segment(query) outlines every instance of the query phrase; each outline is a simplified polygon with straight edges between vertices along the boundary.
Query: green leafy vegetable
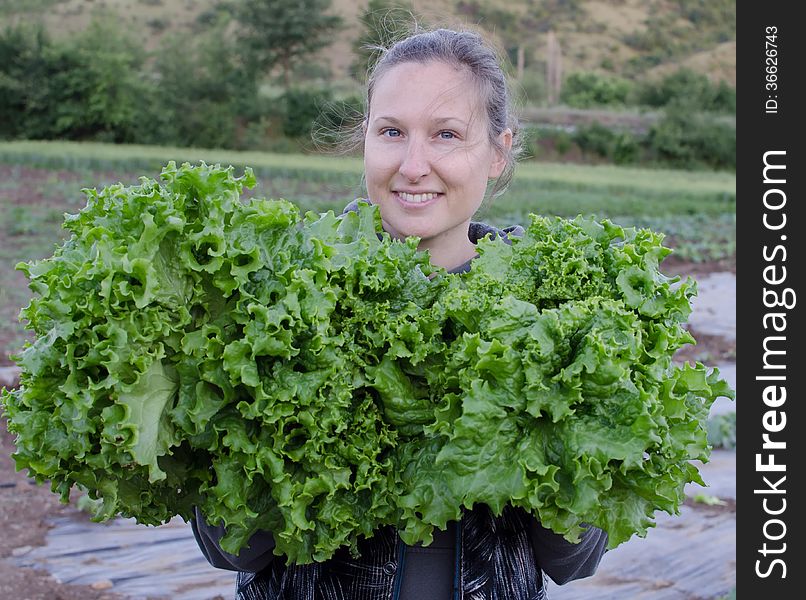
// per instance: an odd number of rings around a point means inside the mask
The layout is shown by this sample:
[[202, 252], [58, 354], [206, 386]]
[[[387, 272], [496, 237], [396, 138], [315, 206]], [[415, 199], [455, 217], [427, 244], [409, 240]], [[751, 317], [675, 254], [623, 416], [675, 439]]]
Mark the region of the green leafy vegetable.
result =
[[221, 546], [235, 554], [258, 528], [273, 531], [278, 553], [297, 563], [323, 560], [383, 525], [396, 525], [407, 543], [430, 540], [434, 528], [460, 518], [462, 509], [482, 502], [498, 513], [507, 503], [523, 508], [572, 541], [585, 522], [607, 529], [611, 548], [648, 530], [658, 510], [677, 513], [686, 482], [702, 482], [692, 460], [707, 461], [709, 452], [705, 422], [714, 399], [735, 394], [712, 368], [672, 363], [674, 351], [693, 340], [684, 327], [697, 286], [661, 275], [659, 265], [667, 253], [659, 234], [586, 219], [532, 218], [525, 235], [509, 245], [500, 240], [483, 239], [470, 273], [452, 276], [431, 265], [414, 238], [397, 242], [382, 232], [378, 210], [366, 204], [345, 215], [305, 213], [286, 200], [241, 199], [242, 189], [256, 184], [250, 169], [236, 178], [231, 167], [169, 163], [158, 181], [142, 178], [139, 185], [86, 190], [88, 206], [65, 220], [73, 236], [44, 261], [20, 264], [36, 296], [22, 312], [36, 338], [15, 357], [22, 370], [20, 387], [1, 395], [11, 431], [17, 435], [15, 462], [67, 500], [74, 485], [98, 500], [95, 520], [124, 515], [145, 524], [160, 524], [177, 515], [189, 520], [194, 505], [228, 529]]

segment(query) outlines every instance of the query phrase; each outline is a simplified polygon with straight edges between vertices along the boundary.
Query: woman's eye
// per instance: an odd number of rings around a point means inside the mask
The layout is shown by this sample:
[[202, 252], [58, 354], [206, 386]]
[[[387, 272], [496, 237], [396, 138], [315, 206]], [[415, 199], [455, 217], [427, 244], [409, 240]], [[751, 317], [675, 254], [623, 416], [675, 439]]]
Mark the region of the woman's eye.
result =
[[388, 137], [398, 137], [402, 134], [401, 133], [398, 129], [392, 128], [389, 128], [382, 130], [381, 134]]
[[441, 139], [450, 140], [448, 139], [453, 139], [457, 136], [451, 131], [442, 131], [438, 134]]

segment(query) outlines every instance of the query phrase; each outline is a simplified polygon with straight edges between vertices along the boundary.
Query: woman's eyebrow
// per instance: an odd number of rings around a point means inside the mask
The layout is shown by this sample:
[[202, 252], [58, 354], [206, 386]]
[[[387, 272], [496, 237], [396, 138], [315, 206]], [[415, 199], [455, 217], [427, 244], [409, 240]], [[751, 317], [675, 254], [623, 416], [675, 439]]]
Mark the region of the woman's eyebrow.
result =
[[[432, 122], [437, 125], [442, 125], [446, 123], [454, 122], [462, 125], [463, 126], [467, 127], [468, 123], [465, 121], [457, 117], [441, 117], [432, 119]], [[389, 116], [379, 116], [374, 119], [374, 121], [385, 121], [396, 125], [400, 125], [401, 121], [395, 117]]]
[[457, 117], [444, 117], [440, 118], [437, 118], [433, 120], [435, 124], [443, 124], [453, 122], [458, 123], [464, 126], [466, 126], [469, 124], [465, 121]]

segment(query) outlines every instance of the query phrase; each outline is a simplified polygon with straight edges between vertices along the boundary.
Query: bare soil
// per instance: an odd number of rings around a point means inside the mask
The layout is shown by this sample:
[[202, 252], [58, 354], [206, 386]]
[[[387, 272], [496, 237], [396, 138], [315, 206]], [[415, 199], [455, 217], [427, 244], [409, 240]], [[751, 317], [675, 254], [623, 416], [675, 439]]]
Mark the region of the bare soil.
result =
[[0, 529], [4, 539], [0, 547], [0, 598], [24, 600], [123, 600], [123, 596], [108, 592], [105, 582], [101, 581], [93, 586], [64, 585], [45, 571], [22, 569], [14, 565], [13, 557], [31, 547], [44, 545], [45, 536], [49, 528], [48, 518], [79, 511], [71, 505], [61, 503], [58, 496], [50, 491], [48, 485], [38, 485], [21, 472], [17, 472], [11, 454], [15, 450], [13, 437], [7, 430], [6, 418], [0, 418]]

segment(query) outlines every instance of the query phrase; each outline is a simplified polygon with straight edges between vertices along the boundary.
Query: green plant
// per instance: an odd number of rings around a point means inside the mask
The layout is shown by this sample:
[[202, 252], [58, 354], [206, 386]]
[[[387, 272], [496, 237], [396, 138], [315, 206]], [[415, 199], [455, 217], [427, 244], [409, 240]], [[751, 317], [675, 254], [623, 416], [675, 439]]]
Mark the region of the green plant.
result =
[[145, 53], [141, 45], [132, 36], [112, 25], [113, 20], [97, 19], [92, 21], [87, 29], [58, 46], [60, 70], [50, 83], [51, 100], [58, 104], [53, 110], [55, 121], [55, 136], [71, 139], [96, 139], [113, 142], [128, 142], [134, 140], [143, 114], [141, 110], [142, 95], [147, 92], [148, 86], [141, 74], [145, 60]]
[[331, 6], [331, 0], [242, 0], [237, 3], [227, 4], [239, 29], [236, 39], [238, 52], [243, 62], [254, 76], [265, 75], [279, 69], [285, 89], [291, 86], [291, 72], [302, 60], [329, 44], [334, 33], [342, 27], [343, 19], [338, 15], [327, 13]]
[[630, 132], [613, 129], [597, 123], [580, 127], [572, 134], [572, 139], [583, 152], [609, 159], [616, 165], [637, 163], [641, 157], [642, 151], [639, 140]]
[[367, 6], [358, 17], [362, 30], [353, 43], [352, 48], [354, 59], [350, 67], [351, 76], [358, 81], [364, 82], [369, 71], [379, 57], [381, 52], [380, 48], [386, 48], [412, 30], [416, 18], [409, 7], [395, 0], [369, 0]]
[[34, 233], [38, 228], [39, 220], [29, 207], [19, 206], [13, 206], [8, 209], [7, 220], [7, 233], [11, 236], [19, 236]]
[[314, 124], [320, 116], [325, 106], [331, 102], [331, 92], [326, 89], [289, 88], [281, 98], [285, 110], [282, 128], [283, 133], [290, 138], [297, 138], [301, 137], [310, 138]]
[[329, 100], [321, 108], [320, 113], [312, 123], [312, 136], [318, 150], [334, 150], [338, 152], [352, 151], [356, 150], [350, 147], [351, 135], [360, 128], [364, 118], [364, 100], [357, 96], [349, 96], [344, 98]]
[[668, 107], [663, 118], [651, 127], [647, 135], [648, 152], [660, 163], [664, 163], [680, 168], [696, 168], [704, 166], [718, 168], [736, 170], [736, 127], [722, 122], [703, 114], [694, 114], [682, 107]]
[[161, 32], [167, 29], [170, 25], [170, 21], [165, 18], [153, 18], [146, 23], [148, 27], [152, 29], [157, 32]]
[[612, 150], [613, 141], [616, 135], [614, 131], [598, 123], [588, 125], [577, 128], [573, 135], [574, 142], [585, 152], [596, 154], [603, 157], [607, 157], [611, 154]]
[[712, 83], [705, 74], [697, 73], [690, 69], [681, 68], [658, 81], [647, 81], [636, 88], [634, 95], [634, 102], [653, 107], [664, 107], [668, 106], [681, 107], [687, 111], [702, 111], [718, 113], [735, 114], [736, 108], [736, 90], [723, 81]]
[[709, 494], [701, 493], [697, 493], [692, 499], [695, 503], [704, 504], [708, 506], [721, 506], [726, 504], [726, 502], [718, 497]]
[[170, 144], [182, 146], [233, 148], [239, 145], [239, 130], [245, 123], [259, 119], [260, 106], [255, 81], [237, 60], [233, 45], [223, 34], [219, 25], [202, 34], [185, 34], [171, 36], [165, 39], [155, 58], [154, 69], [160, 83], [154, 90], [146, 106], [151, 107], [150, 119], [144, 121], [141, 132], [142, 140], [149, 143]]
[[557, 131], [554, 137], [555, 147], [556, 151], [561, 155], [563, 155], [569, 151], [570, 151], [573, 145], [573, 140], [571, 135], [567, 132], [560, 130], [562, 131]]
[[[49, 9], [55, 4], [61, 2], [61, 0], [26, 0], [23, 6], [25, 10], [33, 12], [42, 11]], [[2, 0], [0, 3], [0, 15], [11, 14], [12, 15], [18, 11], [21, 3], [10, 0]]]
[[580, 108], [588, 108], [600, 106], [619, 106], [625, 104], [630, 93], [631, 85], [628, 81], [612, 76], [607, 76], [589, 72], [573, 72], [566, 77], [561, 92], [561, 100], [571, 107]]
[[733, 411], [711, 416], [707, 422], [707, 431], [709, 444], [716, 448], [735, 449], [736, 445], [736, 412]]
[[705, 2], [698, 0], [683, 0], [668, 5], [668, 10], [650, 10], [643, 28], [626, 34], [622, 40], [628, 45], [641, 53], [630, 62], [638, 71], [701, 50], [704, 46], [736, 39], [736, 0], [716, 0]]
[[134, 39], [104, 19], [95, 18], [85, 30], [61, 42], [53, 42], [41, 28], [20, 26], [6, 30], [0, 39], [0, 98], [0, 136], [16, 138], [54, 138], [119, 142], [133, 141], [143, 120], [142, 101], [150, 86], [141, 76], [146, 54]]
[[396, 524], [407, 543], [429, 540], [433, 529], [460, 517], [461, 507], [485, 502], [497, 513], [508, 502], [534, 512], [544, 525], [573, 540], [585, 522], [607, 529], [611, 548], [652, 526], [655, 511], [677, 512], [686, 482], [702, 482], [692, 460], [709, 456], [703, 423], [716, 396], [735, 396], [714, 368], [672, 365], [672, 351], [693, 339], [682, 326], [690, 311], [691, 281], [674, 285], [656, 269], [667, 252], [658, 234], [579, 217], [573, 220], [533, 216], [523, 237], [511, 241], [482, 240], [474, 267], [466, 275], [448, 276], [431, 265], [414, 238], [399, 242], [381, 233], [379, 211], [367, 204], [341, 218], [331, 213], [301, 215], [290, 201], [240, 200], [242, 189], [256, 183], [250, 169], [237, 179], [230, 168], [168, 164], [158, 182], [143, 177], [139, 185], [87, 190], [87, 206], [64, 223], [73, 235], [50, 258], [20, 265], [38, 293], [23, 313], [37, 337], [16, 356], [22, 370], [20, 387], [1, 396], [17, 446], [14, 461], [67, 500], [73, 485], [102, 500], [96, 520], [123, 514], [154, 525], [199, 506], [210, 521], [228, 526], [221, 546], [235, 553], [258, 527], [274, 531], [278, 551], [294, 562], [321, 560], [384, 524]]
[[547, 88], [545, 78], [543, 74], [528, 69], [524, 74], [520, 81], [516, 82], [514, 86], [516, 91], [520, 96], [520, 102], [524, 104], [539, 105], [544, 103], [547, 98]]
[[628, 223], [635, 226], [648, 227], [656, 231], [662, 231], [667, 235], [666, 243], [675, 250], [675, 255], [681, 259], [695, 263], [724, 260], [736, 254], [736, 215], [734, 209], [715, 214], [706, 214], [692, 206], [691, 214], [639, 215], [621, 215], [613, 218], [621, 223]]
[[48, 69], [48, 62], [47, 54], [52, 42], [42, 26], [33, 26], [19, 25], [15, 27], [7, 27], [0, 35], [0, 137], [10, 139], [28, 136], [28, 123], [33, 115], [42, 111], [42, 104], [47, 101], [46, 95], [42, 93]]
[[[28, 337], [18, 317], [20, 308], [28, 304], [32, 293], [12, 267], [20, 261], [47, 257], [67, 232], [60, 227], [60, 215], [76, 212], [86, 201], [80, 189], [119, 182], [136, 183], [140, 173], [156, 174], [168, 160], [203, 160], [243, 166], [252, 165], [258, 178], [257, 192], [271, 198], [293, 198], [301, 210], [340, 211], [349, 199], [366, 196], [361, 184], [362, 164], [361, 158], [302, 154], [302, 143], [280, 135], [280, 121], [265, 123], [265, 129], [255, 124], [253, 148], [264, 148], [262, 152], [93, 143], [22, 141], [0, 143], [0, 158], [6, 177], [0, 181], [0, 196], [36, 200], [36, 226], [26, 226], [27, 232], [0, 240], [0, 280], [4, 281], [0, 302], [0, 336], [4, 341], [0, 356], [5, 358]], [[522, 162], [508, 192], [485, 205], [477, 219], [500, 226], [528, 223], [528, 213], [573, 217], [578, 214], [604, 216], [623, 226], [645, 227], [668, 235], [663, 242], [675, 251], [672, 257], [694, 262], [733, 259], [736, 249], [736, 186], [734, 173], [622, 167], [528, 161]], [[0, 202], [0, 229], [13, 226], [16, 220], [9, 217], [13, 203]]]

